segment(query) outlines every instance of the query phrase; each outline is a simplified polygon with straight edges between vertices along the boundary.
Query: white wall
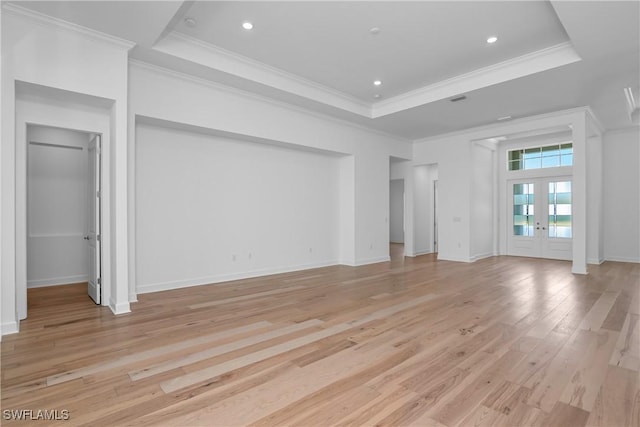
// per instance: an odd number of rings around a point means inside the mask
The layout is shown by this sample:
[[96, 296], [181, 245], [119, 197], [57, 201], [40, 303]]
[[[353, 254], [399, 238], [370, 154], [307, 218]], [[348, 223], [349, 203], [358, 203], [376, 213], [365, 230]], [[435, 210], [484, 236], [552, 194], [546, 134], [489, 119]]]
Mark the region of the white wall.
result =
[[138, 124], [136, 131], [136, 206], [137, 274], [138, 292], [146, 292], [285, 271], [336, 264], [339, 256], [339, 166], [337, 157], [263, 144], [167, 128]]
[[[273, 141], [306, 150], [320, 150], [342, 156], [339, 163], [339, 262], [350, 265], [358, 265], [389, 260], [389, 157], [411, 158], [411, 145], [409, 141], [387, 135], [240, 91], [145, 64], [132, 61], [129, 74], [131, 120], [137, 123], [149, 119], [171, 123], [177, 126], [189, 126], [215, 132], [234, 135], [240, 139], [257, 139]], [[134, 247], [141, 243], [136, 240], [129, 244]], [[130, 158], [136, 157], [130, 150]], [[130, 212], [133, 218], [137, 212]]]
[[[89, 261], [87, 243], [83, 238], [87, 231], [88, 223], [88, 148], [89, 134], [56, 128], [37, 126], [29, 126], [27, 130], [28, 151], [27, 184], [27, 286], [32, 287], [74, 283], [88, 280]], [[39, 145], [32, 142], [50, 144], [54, 145]], [[74, 147], [79, 149], [65, 148]]]
[[475, 260], [494, 255], [494, 241], [495, 237], [494, 220], [496, 215], [494, 194], [497, 190], [495, 177], [497, 173], [494, 157], [495, 152], [489, 147], [476, 143], [471, 146], [472, 154], [471, 195], [470, 216], [471, 246], [470, 259]]
[[604, 221], [605, 225], [604, 242], [605, 259], [609, 260], [631, 262], [640, 262], [640, 170], [638, 166], [640, 159], [640, 131], [638, 127], [625, 130], [608, 132], [604, 134], [603, 145], [604, 204]]
[[392, 243], [404, 243], [404, 179], [392, 179], [389, 183], [389, 241]]

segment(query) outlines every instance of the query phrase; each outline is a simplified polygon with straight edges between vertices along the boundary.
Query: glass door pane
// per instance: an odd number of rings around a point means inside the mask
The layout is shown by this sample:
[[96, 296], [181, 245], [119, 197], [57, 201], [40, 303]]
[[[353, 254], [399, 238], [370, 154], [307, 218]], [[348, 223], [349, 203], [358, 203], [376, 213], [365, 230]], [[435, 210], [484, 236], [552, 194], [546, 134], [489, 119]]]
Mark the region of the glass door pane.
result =
[[534, 237], [534, 225], [535, 221], [534, 208], [535, 199], [534, 194], [534, 183], [519, 183], [513, 185], [513, 235], [518, 236]]
[[548, 229], [548, 238], [572, 238], [572, 218], [571, 181], [563, 181], [561, 182], [549, 182], [549, 186]]

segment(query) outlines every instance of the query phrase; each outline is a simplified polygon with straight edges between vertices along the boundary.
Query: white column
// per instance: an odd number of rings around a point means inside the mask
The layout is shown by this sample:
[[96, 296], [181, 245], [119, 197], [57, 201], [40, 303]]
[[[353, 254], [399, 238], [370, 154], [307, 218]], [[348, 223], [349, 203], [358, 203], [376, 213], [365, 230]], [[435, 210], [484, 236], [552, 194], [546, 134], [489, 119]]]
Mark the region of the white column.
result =
[[587, 246], [586, 242], [587, 224], [587, 164], [586, 149], [587, 129], [586, 116], [585, 112], [576, 113], [572, 121], [573, 153], [572, 207], [573, 260], [572, 273], [577, 274], [588, 274], [587, 267]]

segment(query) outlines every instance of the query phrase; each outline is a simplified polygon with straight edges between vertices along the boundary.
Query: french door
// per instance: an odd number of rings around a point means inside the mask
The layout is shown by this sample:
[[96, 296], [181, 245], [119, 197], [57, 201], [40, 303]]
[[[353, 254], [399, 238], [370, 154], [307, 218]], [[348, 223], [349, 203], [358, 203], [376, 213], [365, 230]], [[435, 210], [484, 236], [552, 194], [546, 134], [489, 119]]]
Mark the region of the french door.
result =
[[571, 177], [557, 177], [551, 178], [520, 179], [508, 181], [508, 198], [509, 213], [507, 246], [509, 255], [546, 258], [568, 260], [572, 260], [572, 186]]

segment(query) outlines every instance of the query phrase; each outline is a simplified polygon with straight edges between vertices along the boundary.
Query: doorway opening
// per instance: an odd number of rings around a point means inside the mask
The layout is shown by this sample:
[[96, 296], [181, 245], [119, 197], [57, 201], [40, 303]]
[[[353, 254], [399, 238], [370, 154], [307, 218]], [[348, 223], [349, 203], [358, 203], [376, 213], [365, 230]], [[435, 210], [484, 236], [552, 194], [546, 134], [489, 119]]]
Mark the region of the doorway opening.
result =
[[100, 214], [101, 158], [100, 154], [101, 134], [32, 124], [28, 124], [26, 131], [27, 176], [26, 183], [27, 199], [26, 208], [27, 289], [83, 283], [86, 287], [88, 296], [97, 304], [102, 303], [101, 274], [101, 225]]

